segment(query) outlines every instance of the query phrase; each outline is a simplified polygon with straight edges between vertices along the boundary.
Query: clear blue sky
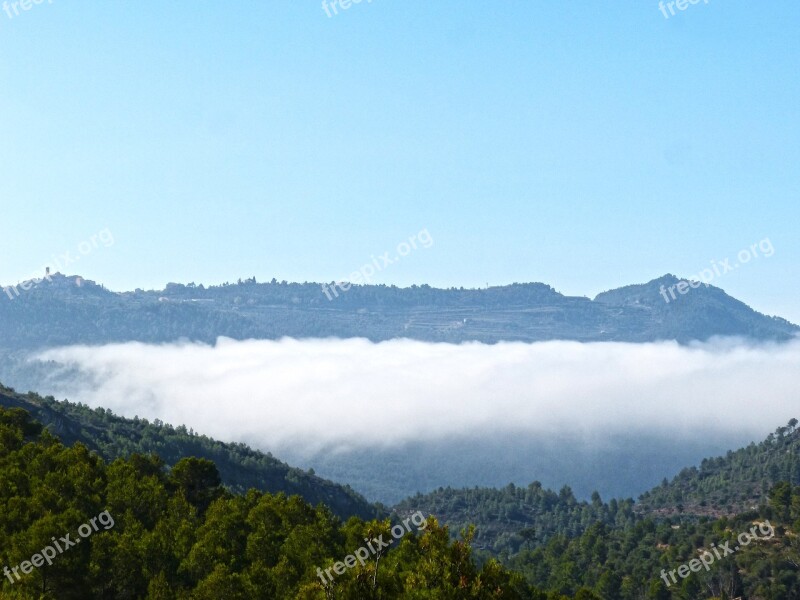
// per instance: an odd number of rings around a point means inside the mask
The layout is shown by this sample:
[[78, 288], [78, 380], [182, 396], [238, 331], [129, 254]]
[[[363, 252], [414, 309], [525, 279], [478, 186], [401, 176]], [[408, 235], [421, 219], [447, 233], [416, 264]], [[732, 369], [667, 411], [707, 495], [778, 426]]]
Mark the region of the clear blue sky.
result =
[[115, 245], [96, 249], [71, 269], [117, 290], [159, 287], [170, 281], [215, 283], [249, 276], [304, 281], [339, 279], [426, 227], [435, 243], [382, 270], [375, 282], [475, 286], [542, 280], [565, 294], [587, 295], [672, 272], [686, 277], [768, 236], [776, 251], [713, 282], [758, 309], [799, 321], [800, 207], [800, 1], [709, 0], [665, 19], [654, 0], [602, 2], [363, 0], [329, 19], [318, 0], [251, 2], [88, 2], [45, 0], [12, 18], [0, 11], [0, 196], [2, 200], [1, 283], [13, 282], [108, 227]]

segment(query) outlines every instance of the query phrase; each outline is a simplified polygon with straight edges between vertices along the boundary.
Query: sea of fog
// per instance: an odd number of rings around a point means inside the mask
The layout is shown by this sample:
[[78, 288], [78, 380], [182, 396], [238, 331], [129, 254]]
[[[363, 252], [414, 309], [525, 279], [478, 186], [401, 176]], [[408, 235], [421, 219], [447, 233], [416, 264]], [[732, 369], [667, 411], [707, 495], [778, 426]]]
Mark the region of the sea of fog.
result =
[[[48, 393], [112, 410], [116, 413], [180, 424], [224, 441], [242, 441], [303, 466], [312, 466], [383, 501], [442, 485], [501, 485], [509, 481], [523, 483], [538, 479], [553, 486], [568, 482], [583, 492], [591, 488], [622, 495], [637, 493], [693, 460], [762, 438], [800, 413], [800, 343], [755, 345], [725, 338], [686, 346], [671, 342], [645, 344], [554, 342], [450, 345], [401, 340], [375, 343], [362, 339], [239, 341], [221, 339], [214, 345], [183, 343], [156, 345], [133, 343], [55, 348], [39, 353], [34, 360], [51, 361]], [[624, 475], [623, 460], [632, 461], [630, 484], [616, 485]], [[59, 373], [82, 374], [61, 379]]]

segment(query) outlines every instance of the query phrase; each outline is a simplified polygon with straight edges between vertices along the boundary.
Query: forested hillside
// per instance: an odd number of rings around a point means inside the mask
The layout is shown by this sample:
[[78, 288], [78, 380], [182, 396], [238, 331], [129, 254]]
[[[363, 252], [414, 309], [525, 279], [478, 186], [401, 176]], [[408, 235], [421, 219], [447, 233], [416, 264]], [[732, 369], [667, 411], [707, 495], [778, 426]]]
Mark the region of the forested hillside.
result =
[[125, 341], [164, 342], [185, 339], [213, 343], [220, 335], [237, 339], [276, 339], [282, 337], [362, 337], [376, 341], [403, 337], [428, 341], [460, 342], [470, 340], [486, 342], [560, 340], [641, 342], [666, 339], [688, 342], [725, 334], [764, 340], [789, 340], [800, 330], [783, 319], [764, 316], [715, 287], [700, 287], [668, 304], [659, 293], [660, 287], [674, 285], [679, 281], [671, 274], [645, 284], [605, 292], [594, 299], [564, 296], [543, 283], [514, 284], [483, 289], [437, 289], [426, 285], [403, 288], [381, 285], [356, 285], [327, 296], [319, 283], [256, 282], [254, 278], [220, 286], [170, 284], [163, 290], [115, 293], [80, 277], [57, 274], [18, 296], [0, 294], [0, 337], [3, 348], [17, 350], [82, 343], [96, 344]]
[[796, 429], [797, 421], [793, 418], [786, 427], [781, 427], [759, 444], [753, 444], [722, 457], [704, 459], [699, 467], [686, 468], [672, 480], [642, 495], [639, 501], [611, 499], [606, 504], [595, 491], [590, 502], [578, 501], [568, 486], [556, 493], [535, 482], [526, 487], [510, 485], [504, 488], [442, 488], [427, 494], [418, 494], [399, 503], [395, 509], [402, 511], [415, 507], [459, 530], [471, 524], [475, 526], [475, 546], [494, 556], [512, 556], [523, 550], [543, 547], [556, 537], [575, 538], [599, 523], [610, 529], [629, 529], [648, 517], [659, 519], [670, 516], [679, 517], [686, 523], [696, 522], [699, 517], [728, 517], [754, 510], [768, 501], [769, 491], [781, 480], [800, 485], [800, 466], [797, 455], [800, 445], [800, 430]]
[[682, 514], [716, 516], [731, 515], [752, 509], [766, 501], [768, 492], [778, 481], [788, 481], [794, 484], [800, 484], [800, 431], [796, 427], [798, 423], [797, 419], [791, 419], [786, 427], [780, 427], [759, 444], [751, 444], [745, 448], [729, 452], [724, 456], [703, 460], [699, 467], [684, 468], [671, 482], [664, 481], [662, 485], [642, 495], [636, 509], [645, 513], [664, 515]]
[[[0, 409], [0, 560], [6, 577], [0, 578], [0, 599], [80, 600], [138, 598], [149, 600], [248, 600], [252, 598], [323, 600], [461, 599], [468, 600], [683, 600], [749, 598], [788, 600], [800, 598], [800, 488], [781, 481], [770, 490], [768, 504], [736, 517], [701, 521], [643, 519], [631, 525], [630, 506], [618, 507], [616, 523], [610, 523], [613, 512], [595, 497], [591, 505], [577, 505], [565, 489], [557, 496], [533, 486], [523, 491], [510, 488], [494, 495], [477, 491], [484, 505], [517, 502], [535, 504], [561, 519], [546, 541], [534, 530], [519, 530], [523, 542], [516, 551], [501, 552], [500, 563], [490, 559], [480, 566], [473, 557], [471, 529], [454, 542], [448, 529], [409, 502], [392, 520], [366, 522], [353, 516], [344, 524], [324, 506], [313, 508], [300, 498], [251, 490], [241, 495], [225, 490], [213, 461], [184, 457], [169, 469], [159, 457], [135, 454], [107, 464], [80, 442], [68, 448], [21, 409]], [[547, 531], [546, 518], [538, 521], [541, 532]], [[506, 523], [519, 517], [506, 511]]]
[[613, 529], [601, 523], [594, 524], [578, 538], [554, 537], [543, 547], [522, 551], [503, 560], [504, 564], [524, 574], [533, 585], [567, 594], [572, 590], [587, 588], [603, 599], [692, 600], [712, 599], [793, 600], [800, 598], [800, 543], [797, 535], [800, 530], [800, 487], [793, 488], [786, 482], [781, 482], [771, 491], [769, 504], [735, 517], [712, 520], [705, 518], [696, 523], [678, 519], [656, 520], [648, 518], [626, 529]]
[[402, 512], [414, 509], [433, 515], [458, 531], [470, 525], [476, 525], [474, 541], [476, 547], [494, 554], [514, 554], [522, 548], [543, 545], [554, 536], [561, 535], [571, 538], [578, 536], [595, 523], [602, 523], [610, 527], [623, 527], [632, 525], [636, 519], [633, 509], [633, 500], [603, 502], [595, 492], [591, 502], [579, 502], [566, 485], [558, 493], [543, 488], [538, 481], [526, 487], [510, 485], [505, 488], [441, 489], [425, 495], [419, 494], [398, 504], [396, 510]]
[[[472, 558], [469, 540], [451, 542], [447, 529], [418, 512], [404, 522], [366, 521], [353, 517], [344, 524], [324, 506], [313, 508], [297, 496], [273, 495], [253, 490], [238, 496], [223, 490], [214, 464], [204, 459], [184, 458], [167, 471], [159, 457], [136, 455], [107, 464], [80, 443], [67, 448], [20, 409], [0, 409], [0, 564], [5, 566], [0, 582], [0, 598], [52, 600], [136, 599], [157, 600], [291, 600], [372, 600], [454, 598], [469, 600], [570, 600], [539, 593], [493, 560], [479, 567]], [[582, 600], [596, 598], [583, 593]]]
[[[400, 503], [398, 509], [407, 510], [417, 506], [454, 528], [469, 522], [475, 525], [475, 546], [512, 570], [524, 574], [529, 584], [552, 593], [615, 600], [691, 600], [733, 598], [788, 600], [800, 598], [800, 486], [784, 481], [769, 486], [763, 502], [754, 509], [718, 519], [686, 514], [664, 517], [664, 511], [654, 511], [647, 516], [635, 511], [632, 501], [603, 503], [596, 495], [590, 503], [577, 503], [566, 488], [559, 493], [543, 490], [536, 482], [527, 488], [510, 486], [502, 490], [484, 489], [460, 490], [445, 489]], [[727, 495], [737, 488], [738, 482], [731, 480]], [[713, 491], [725, 495], [724, 485], [718, 484]], [[710, 564], [708, 570], [700, 558]], [[680, 571], [682, 565], [693, 565]]]
[[145, 419], [127, 419], [114, 415], [111, 411], [101, 408], [93, 410], [84, 405], [58, 401], [33, 394], [19, 394], [10, 389], [0, 386], [0, 406], [24, 408], [67, 444], [79, 442], [109, 461], [135, 454], [157, 454], [169, 467], [185, 457], [193, 456], [213, 460], [220, 472], [223, 484], [233, 491], [241, 493], [251, 488], [272, 493], [298, 494], [311, 504], [324, 503], [336, 514], [344, 518], [355, 515], [365, 518], [380, 517], [379, 509], [348, 487], [339, 485], [283, 463], [270, 455], [252, 449], [245, 444], [223, 443], [188, 430], [183, 426], [174, 427], [157, 421], [152, 424]]

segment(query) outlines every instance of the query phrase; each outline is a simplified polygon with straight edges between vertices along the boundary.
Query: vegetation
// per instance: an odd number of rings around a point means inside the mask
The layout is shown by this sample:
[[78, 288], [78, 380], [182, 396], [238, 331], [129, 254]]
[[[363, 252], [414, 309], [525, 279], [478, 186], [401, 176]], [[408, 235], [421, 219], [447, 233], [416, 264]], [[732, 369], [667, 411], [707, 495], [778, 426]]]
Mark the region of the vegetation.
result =
[[573, 538], [581, 535], [591, 527], [600, 524], [611, 529], [630, 529], [645, 518], [681, 517], [677, 522], [693, 523], [703, 516], [715, 518], [749, 512], [767, 502], [770, 489], [780, 481], [789, 481], [791, 485], [800, 484], [800, 431], [795, 418], [785, 427], [781, 427], [759, 444], [753, 444], [722, 457], [705, 459], [700, 466], [685, 469], [671, 482], [664, 481], [662, 485], [642, 495], [639, 501], [613, 499], [605, 504], [595, 491], [590, 502], [578, 501], [567, 485], [557, 493], [535, 482], [524, 488], [512, 484], [502, 489], [488, 488], [442, 488], [427, 494], [417, 494], [397, 504], [396, 510], [421, 509], [457, 530], [474, 524], [476, 548], [494, 556], [513, 556], [522, 550], [543, 547], [554, 537]]
[[425, 495], [419, 494], [398, 504], [396, 510], [400, 511], [419, 510], [435, 516], [457, 531], [474, 524], [476, 528], [474, 541], [476, 548], [498, 555], [516, 554], [522, 549], [540, 546], [555, 536], [576, 537], [598, 522], [610, 527], [624, 527], [633, 525], [636, 519], [633, 499], [603, 503], [596, 492], [590, 502], [579, 502], [567, 485], [557, 493], [543, 488], [539, 482], [534, 482], [526, 488], [510, 485], [503, 489], [481, 488], [455, 490], [447, 487]]
[[[169, 284], [162, 290], [115, 293], [89, 281], [57, 274], [11, 300], [6, 293], [0, 295], [0, 338], [4, 347], [15, 351], [81, 343], [99, 344], [128, 341], [160, 343], [186, 339], [214, 344], [219, 335], [237, 339], [277, 339], [283, 337], [362, 337], [377, 341], [403, 337], [428, 341], [536, 341], [558, 339], [589, 341], [703, 340], [715, 335], [733, 335], [772, 340], [788, 340], [800, 332], [800, 328], [781, 319], [766, 317], [714, 287], [702, 287], [672, 303], [665, 303], [659, 292], [662, 285], [674, 285], [678, 280], [671, 274], [642, 285], [630, 286], [601, 294], [595, 299], [564, 296], [543, 283], [514, 284], [483, 289], [437, 289], [426, 285], [403, 288], [381, 285], [356, 285], [329, 300], [318, 283], [256, 282], [254, 278], [219, 286]], [[0, 377], [18, 387], [22, 385], [7, 364]]]
[[174, 427], [156, 420], [153, 424], [144, 419], [124, 419], [103, 408], [92, 409], [84, 405], [58, 401], [51, 397], [43, 398], [33, 393], [22, 395], [0, 385], [0, 406], [24, 408], [67, 444], [79, 442], [108, 461], [137, 454], [156, 454], [170, 467], [183, 458], [192, 456], [212, 460], [218, 467], [223, 483], [232, 491], [242, 493], [251, 488], [274, 493], [297, 494], [313, 505], [323, 503], [340, 517], [359, 516], [363, 518], [381, 517], [382, 511], [347, 486], [342, 486], [286, 464], [266, 454], [254, 450], [243, 444], [223, 443], [187, 429], [183, 426]]
[[106, 509], [115, 521], [112, 528], [100, 530], [58, 556], [51, 565], [43, 564], [16, 580], [13, 571], [0, 583], [0, 598], [79, 600], [105, 599], [194, 600], [249, 600], [253, 598], [321, 600], [420, 599], [432, 598], [538, 600], [549, 599], [492, 560], [479, 568], [472, 559], [469, 532], [462, 541], [452, 542], [447, 529], [430, 518], [421, 535], [408, 534], [364, 563], [345, 570], [331, 581], [320, 574], [378, 535], [388, 538], [390, 520], [365, 522], [353, 516], [344, 524], [323, 505], [313, 508], [297, 496], [274, 495], [252, 490], [237, 496], [221, 488], [214, 464], [204, 459], [182, 459], [169, 472], [159, 457], [135, 455], [106, 464], [81, 443], [66, 448], [22, 409], [0, 409], [0, 563], [13, 569], [68, 532], [73, 532]]
[[[638, 516], [631, 501], [603, 503], [597, 494], [588, 502], [578, 502], [567, 487], [555, 494], [535, 483], [525, 488], [510, 486], [502, 490], [443, 490], [404, 501], [389, 520], [350, 518], [344, 522], [322, 503], [315, 508], [298, 497], [252, 490], [237, 494], [225, 488], [215, 464], [206, 458], [183, 457], [169, 467], [160, 456], [134, 453], [107, 463], [80, 440], [68, 448], [22, 408], [0, 408], [0, 566], [20, 566], [55, 540], [106, 511], [114, 518], [113, 527], [101, 529], [44, 565], [0, 578], [0, 599], [249, 599], [360, 600], [383, 599], [672, 600], [727, 599], [796, 600], [800, 592], [800, 487], [787, 480], [774, 483], [758, 509], [716, 519], [683, 514], [665, 518], [656, 511]], [[389, 541], [391, 528], [413, 512], [430, 508], [446, 518], [429, 517], [419, 531], [407, 533], [386, 549], [328, 579], [324, 574], [378, 536]], [[666, 574], [725, 544], [734, 549], [709, 566], [670, 583]], [[785, 452], [787, 439], [797, 436], [792, 423], [766, 441], [764, 459]], [[739, 548], [739, 533], [757, 530], [756, 540]], [[454, 540], [450, 529], [472, 521], [480, 525], [463, 527], [460, 538]]]
[[[657, 521], [649, 518], [623, 529], [613, 529], [599, 522], [578, 537], [555, 536], [544, 546], [530, 551], [526, 549], [504, 561], [512, 569], [524, 573], [530, 583], [565, 594], [586, 587], [603, 599], [697, 600], [710, 598], [780, 600], [800, 599], [800, 546], [797, 535], [800, 530], [800, 487], [793, 488], [786, 482], [780, 482], [773, 490], [769, 504], [735, 517], [712, 520], [703, 517], [697, 524], [668, 519]], [[714, 546], [719, 548], [727, 542], [733, 552], [729, 555], [723, 551], [710, 567], [683, 579], [676, 577], [677, 584], [661, 578], [662, 570], [669, 571], [688, 563]], [[751, 530], [756, 525], [759, 539], [739, 549], [737, 535]], [[774, 536], [762, 535], [768, 521], [774, 529]]]
[[638, 510], [645, 513], [664, 515], [684, 514], [714, 516], [731, 515], [753, 509], [766, 501], [768, 492], [777, 482], [784, 480], [800, 485], [800, 432], [797, 428], [798, 419], [791, 419], [786, 427], [781, 427], [759, 444], [751, 444], [745, 448], [728, 452], [726, 456], [703, 460], [699, 467], [684, 468], [671, 482], [664, 481], [660, 487], [642, 495], [639, 501]]

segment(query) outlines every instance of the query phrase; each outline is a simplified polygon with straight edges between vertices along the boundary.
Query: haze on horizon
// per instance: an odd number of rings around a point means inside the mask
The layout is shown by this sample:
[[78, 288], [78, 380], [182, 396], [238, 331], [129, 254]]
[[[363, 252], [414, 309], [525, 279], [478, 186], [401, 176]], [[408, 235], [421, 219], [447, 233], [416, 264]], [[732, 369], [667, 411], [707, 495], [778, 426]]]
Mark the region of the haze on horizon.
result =
[[[108, 408], [126, 417], [157, 418], [174, 425], [181, 424], [225, 441], [247, 441], [265, 450], [310, 453], [324, 449], [390, 445], [480, 432], [484, 435], [525, 432], [555, 439], [567, 432], [596, 442], [619, 433], [655, 431], [677, 437], [699, 437], [723, 432], [734, 439], [760, 439], [796, 415], [800, 373], [800, 341], [778, 344], [749, 344], [740, 340], [720, 339], [684, 346], [671, 342], [639, 344], [558, 342], [451, 345], [402, 340], [374, 343], [362, 339], [243, 341], [220, 339], [215, 346], [187, 343], [156, 345], [133, 343], [47, 349], [36, 358], [55, 364], [50, 385], [71, 400]], [[58, 364], [64, 373], [76, 369], [80, 377], [59, 378]]]

